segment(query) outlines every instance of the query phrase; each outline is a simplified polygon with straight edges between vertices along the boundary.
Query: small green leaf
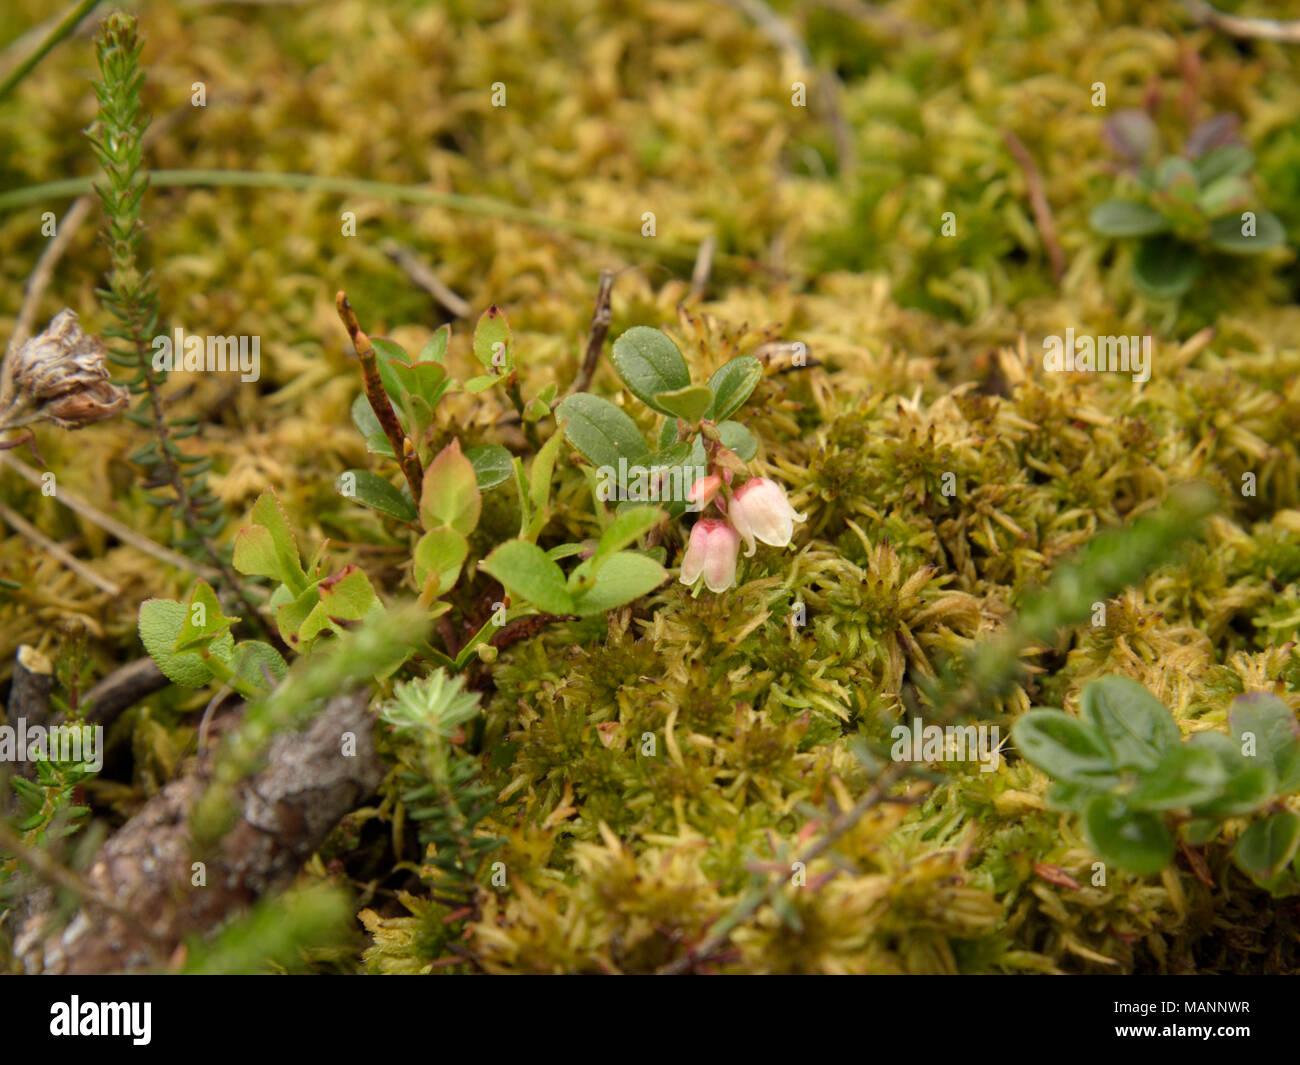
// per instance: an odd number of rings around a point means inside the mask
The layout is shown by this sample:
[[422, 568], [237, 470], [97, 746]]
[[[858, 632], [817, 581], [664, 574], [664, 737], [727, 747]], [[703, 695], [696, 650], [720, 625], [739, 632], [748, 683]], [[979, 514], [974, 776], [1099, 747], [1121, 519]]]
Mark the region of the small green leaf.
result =
[[556, 418], [566, 422], [564, 429], [566, 439], [593, 465], [617, 469], [620, 456], [632, 463], [643, 458], [648, 452], [645, 442], [634, 421], [624, 412], [608, 400], [586, 393], [575, 393], [562, 401], [555, 410]]
[[649, 468], [654, 470], [669, 469], [684, 465], [696, 454], [693, 441], [682, 441], [657, 452], [649, 457]]
[[493, 304], [483, 314], [477, 323], [473, 340], [474, 355], [489, 373], [502, 376], [514, 369], [514, 359], [511, 347], [512, 335], [503, 311]]
[[458, 440], [454, 439], [434, 459], [425, 471], [421, 494], [420, 515], [426, 531], [441, 525], [447, 525], [468, 537], [477, 526], [481, 511], [481, 497], [476, 472], [470, 460], [462, 454]]
[[1256, 879], [1265, 880], [1276, 876], [1295, 854], [1300, 843], [1300, 817], [1290, 811], [1281, 811], [1254, 822], [1243, 832], [1234, 849], [1233, 856], [1243, 870]]
[[762, 364], [755, 356], [741, 355], [730, 360], [715, 372], [708, 383], [717, 398], [706, 416], [712, 421], [722, 421], [738, 410], [750, 396], [762, 377]]
[[[236, 646], [230, 659], [229, 665], [233, 673], [256, 688], [267, 691], [287, 675], [288, 668], [282, 656], [269, 644], [259, 641], [245, 641]], [[272, 684], [268, 686], [266, 673], [270, 673]]]
[[1054, 781], [1047, 790], [1045, 798], [1049, 809], [1080, 813], [1098, 793], [1096, 789], [1076, 784], [1067, 783], [1063, 781]]
[[1213, 752], [1185, 745], [1179, 745], [1167, 751], [1156, 766], [1144, 774], [1137, 785], [1126, 797], [1129, 805], [1136, 810], [1160, 811], [1192, 807], [1220, 797], [1229, 775]]
[[1183, 836], [1189, 846], [1198, 847], [1207, 843], [1216, 836], [1222, 825], [1216, 819], [1193, 819], [1184, 825]]
[[1160, 212], [1144, 203], [1119, 199], [1113, 199], [1104, 202], [1093, 209], [1089, 217], [1089, 225], [1096, 232], [1104, 236], [1121, 238], [1153, 235], [1167, 231], [1170, 227], [1168, 222]]
[[[1290, 707], [1276, 696], [1265, 693], [1249, 693], [1236, 698], [1229, 709], [1229, 724], [1238, 748], [1252, 765], [1267, 765], [1276, 772], [1278, 791], [1285, 794], [1300, 789], [1300, 725]], [[1246, 753], [1252, 743], [1254, 756]]]
[[236, 537], [233, 563], [236, 569], [245, 574], [271, 577], [285, 584], [297, 595], [307, 587], [307, 579], [298, 552], [297, 545], [286, 516], [274, 492], [268, 488], [254, 504], [251, 517], [254, 524], [241, 529]]
[[1187, 741], [1189, 747], [1213, 752], [1228, 777], [1217, 798], [1196, 805], [1193, 812], [1205, 817], [1227, 817], [1249, 812], [1259, 807], [1274, 795], [1277, 789], [1277, 776], [1271, 764], [1261, 764], [1242, 755], [1238, 742], [1220, 732], [1206, 731], [1194, 735]]
[[191, 590], [188, 601], [185, 605], [185, 620], [172, 648], [175, 653], [193, 650], [200, 651], [212, 642], [213, 638], [229, 630], [232, 624], [240, 619], [225, 616], [221, 605], [210, 585], [206, 581], [197, 580]]
[[417, 543], [413, 555], [415, 580], [422, 589], [433, 574], [438, 577], [437, 594], [445, 594], [455, 585], [468, 552], [468, 541], [457, 530], [447, 527], [440, 527], [425, 533]]
[[512, 540], [498, 546], [481, 565], [484, 570], [499, 581], [513, 597], [520, 599], [547, 613], [556, 614], [569, 614], [574, 612], [572, 599], [566, 586], [564, 575], [557, 563], [548, 558], [542, 549], [524, 540]]
[[[560, 430], [563, 426], [557, 426], [557, 429], [541, 448], [533, 462], [528, 475], [528, 486], [529, 502], [534, 511], [541, 512], [545, 510], [550, 500], [551, 481], [561, 445], [565, 437]], [[533, 533], [540, 532], [540, 526]]]
[[[651, 592], [669, 578], [667, 570], [658, 563], [642, 554], [622, 550], [604, 560], [592, 586], [574, 595], [574, 612], [585, 617], [622, 606]], [[582, 570], [589, 563], [584, 563], [575, 574]]]
[[358, 431], [366, 442], [367, 448], [371, 453], [394, 457], [392, 448], [364, 392], [356, 397], [351, 408], [351, 418]]
[[417, 362], [443, 364], [451, 333], [450, 324], [445, 324], [438, 329], [434, 331], [417, 356]]
[[1242, 178], [1232, 176], [1219, 179], [1202, 189], [1197, 204], [1201, 211], [1212, 219], [1231, 210], [1239, 212], [1251, 201], [1252, 187]]
[[1194, 248], [1181, 241], [1163, 236], [1144, 239], [1141, 243], [1134, 261], [1134, 279], [1147, 294], [1160, 299], [1174, 299], [1182, 296], [1189, 290], [1200, 272], [1201, 264]]
[[591, 573], [597, 573], [606, 559], [638, 539], [667, 516], [659, 507], [647, 506], [636, 506], [620, 511], [601, 535], [594, 553], [587, 565]]
[[1200, 183], [1197, 171], [1189, 160], [1177, 155], [1171, 155], [1162, 159], [1155, 169], [1154, 178], [1155, 185], [1160, 189], [1167, 190], [1189, 201], [1194, 199]]
[[658, 393], [655, 397], [658, 408], [678, 416], [690, 424], [697, 424], [714, 403], [714, 393], [710, 387], [702, 385], [689, 385], [678, 390]]
[[[337, 482], [340, 492], [359, 503], [395, 519], [413, 523], [418, 520], [418, 512], [411, 497], [394, 486], [382, 477], [369, 471], [352, 469], [342, 474]], [[344, 491], [348, 486], [352, 489], [351, 493]]]
[[480, 492], [496, 487], [511, 478], [512, 454], [505, 448], [498, 445], [480, 445], [467, 449], [464, 454], [474, 469]]
[[[312, 585], [299, 595], [278, 605], [277, 612], [277, 623], [282, 637], [291, 647], [304, 652], [311, 638], [299, 635], [308, 619], [317, 613], [320, 603], [320, 595], [316, 585]], [[321, 623], [325, 622], [322, 614], [318, 615]]]
[[[395, 359], [390, 365], [390, 369], [401, 385], [406, 409], [411, 411], [410, 399], [417, 398], [425, 404], [429, 412], [424, 421], [425, 426], [431, 422], [431, 413], [450, 386], [450, 381], [441, 365], [434, 363], [416, 363], [412, 365]], [[416, 425], [413, 430], [418, 434], [422, 426]]]
[[1012, 727], [1013, 740], [1021, 754], [1034, 765], [1058, 780], [1093, 787], [1106, 787], [1119, 782], [1111, 754], [1100, 734], [1089, 726], [1057, 709], [1034, 709], [1018, 718]]
[[317, 588], [325, 614], [333, 621], [359, 621], [365, 617], [378, 600], [366, 574], [354, 564], [350, 564], [338, 573], [319, 581]]
[[724, 446], [731, 450], [743, 461], [748, 462], [753, 460], [757, 454], [758, 447], [756, 438], [743, 424], [733, 421], [723, 421], [718, 426], [719, 435]]
[[1168, 709], [1142, 685], [1126, 677], [1115, 675], [1100, 678], [1086, 684], [1081, 697], [1082, 719], [1094, 728], [1112, 752], [1114, 764], [1120, 768], [1144, 770], [1153, 768], [1160, 762], [1165, 752], [1180, 743], [1181, 732]]
[[612, 346], [612, 359], [616, 369], [628, 389], [648, 406], [663, 413], [669, 413], [654, 398], [660, 393], [677, 391], [691, 384], [688, 368], [679, 350], [670, 338], [660, 330], [642, 326], [629, 328]]
[[679, 420], [674, 417], [666, 417], [660, 428], [658, 442], [658, 449], [662, 451], [678, 443], [678, 432]]
[[1244, 176], [1254, 168], [1255, 160], [1252, 152], [1243, 145], [1228, 144], [1211, 149], [1192, 164], [1201, 186], [1207, 186], [1223, 178]]
[[1121, 796], [1100, 795], [1090, 801], [1084, 812], [1084, 831], [1090, 846], [1104, 861], [1139, 874], [1153, 874], [1164, 868], [1173, 857], [1174, 839], [1162, 819], [1155, 814], [1131, 811]]
[[384, 390], [396, 408], [401, 409], [404, 390], [397, 376], [390, 365], [394, 360], [406, 361], [410, 358], [401, 346], [386, 338], [379, 336], [371, 338], [376, 358], [376, 363]]
[[[165, 676], [174, 683], [189, 687], [201, 687], [212, 681], [212, 673], [200, 655], [191, 651], [179, 653], [172, 650], [187, 620], [186, 604], [169, 599], [147, 599], [139, 606], [138, 629], [143, 645]], [[228, 660], [234, 651], [233, 637], [227, 631], [212, 642], [209, 649], [211, 654], [221, 660]]]
[[1246, 222], [1240, 214], [1235, 213], [1215, 220], [1211, 228], [1210, 243], [1216, 249], [1230, 254], [1245, 255], [1260, 253], [1286, 245], [1286, 232], [1280, 220], [1266, 209], [1244, 213], [1254, 213], [1254, 235], [1245, 235]]
[[489, 374], [476, 376], [468, 379], [464, 384], [465, 391], [471, 394], [478, 394], [502, 382], [503, 377]]
[[580, 554], [587, 550], [594, 550], [594, 544], [591, 540], [584, 543], [568, 543], [555, 546], [546, 551], [547, 557], [555, 561]]

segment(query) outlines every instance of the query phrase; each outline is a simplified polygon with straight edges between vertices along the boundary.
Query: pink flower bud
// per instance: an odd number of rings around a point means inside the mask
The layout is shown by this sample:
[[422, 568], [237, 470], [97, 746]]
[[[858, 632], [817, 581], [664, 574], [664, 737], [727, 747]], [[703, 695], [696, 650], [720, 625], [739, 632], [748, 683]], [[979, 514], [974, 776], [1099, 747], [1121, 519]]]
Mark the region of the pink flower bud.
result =
[[722, 592], [734, 585], [740, 535], [725, 521], [713, 517], [699, 520], [692, 528], [686, 552], [682, 562], [680, 581], [693, 586], [702, 574], [709, 590], [715, 593]]
[[784, 547], [792, 541], [795, 522], [803, 522], [805, 517], [795, 512], [781, 486], [768, 478], [751, 478], [737, 489], [728, 511], [729, 519], [747, 546], [746, 557], [755, 553], [755, 539], [776, 547]]
[[700, 478], [694, 482], [687, 495], [687, 502], [698, 505], [701, 510], [712, 501], [720, 489], [722, 484], [721, 478], [714, 474]]

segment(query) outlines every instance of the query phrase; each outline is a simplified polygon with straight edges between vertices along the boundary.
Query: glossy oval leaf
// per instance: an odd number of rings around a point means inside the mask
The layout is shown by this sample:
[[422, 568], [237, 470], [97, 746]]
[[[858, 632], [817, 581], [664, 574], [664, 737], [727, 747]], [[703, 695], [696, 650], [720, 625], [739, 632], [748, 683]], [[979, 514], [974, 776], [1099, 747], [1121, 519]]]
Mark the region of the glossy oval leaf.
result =
[[1153, 874], [1164, 868], [1173, 857], [1174, 839], [1162, 819], [1155, 814], [1131, 810], [1120, 796], [1102, 795], [1090, 801], [1084, 812], [1084, 832], [1090, 846], [1103, 861], [1139, 874]]
[[751, 432], [742, 424], [735, 421], [724, 421], [718, 425], [719, 435], [723, 444], [736, 454], [741, 460], [746, 462], [751, 461], [756, 457], [758, 448], [757, 440]]
[[593, 465], [617, 469], [620, 456], [631, 462], [641, 459], [648, 454], [648, 449], [640, 432], [632, 418], [608, 400], [586, 393], [577, 393], [563, 400], [556, 408], [556, 418], [566, 423], [564, 429], [566, 438]]
[[1111, 754], [1100, 735], [1093, 728], [1057, 709], [1035, 709], [1021, 716], [1012, 726], [1012, 738], [1017, 748], [1028, 761], [1056, 779], [1075, 784], [1102, 786], [1118, 780]]
[[1127, 796], [1128, 803], [1133, 809], [1159, 811], [1191, 807], [1219, 797], [1228, 781], [1228, 774], [1217, 757], [1207, 750], [1181, 745], [1168, 751], [1156, 766], [1142, 776], [1137, 785]]
[[550, 559], [542, 549], [525, 540], [512, 540], [498, 546], [481, 564], [482, 569], [498, 580], [514, 598], [524, 601], [547, 613], [558, 614], [573, 614], [573, 602], [567, 587], [564, 575], [557, 563]]
[[1280, 220], [1268, 210], [1258, 210], [1253, 212], [1234, 213], [1215, 220], [1211, 227], [1210, 242], [1217, 250], [1236, 255], [1257, 254], [1286, 245], [1286, 232]]
[[707, 415], [711, 420], [718, 421], [724, 420], [737, 411], [746, 401], [762, 378], [762, 363], [753, 355], [741, 355], [730, 360], [715, 372], [708, 383], [717, 398]]
[[662, 413], [669, 412], [659, 405], [655, 397], [661, 392], [674, 392], [691, 385], [688, 367], [676, 344], [661, 330], [643, 326], [633, 326], [614, 342], [612, 349], [612, 359], [616, 369], [627, 388], [645, 404]]
[[1253, 153], [1246, 147], [1236, 144], [1226, 144], [1210, 149], [1192, 164], [1201, 185], [1206, 186], [1220, 179], [1230, 177], [1241, 177], [1249, 173], [1254, 168], [1255, 162]]
[[714, 404], [714, 393], [710, 387], [702, 385], [690, 385], [676, 391], [658, 393], [655, 398], [659, 408], [679, 417], [692, 425], [698, 423]]
[[473, 341], [473, 351], [476, 358], [491, 375], [504, 375], [514, 368], [514, 357], [512, 349], [512, 335], [503, 311], [497, 305], [492, 305], [482, 315], [476, 325]]
[[499, 445], [479, 445], [466, 450], [464, 454], [473, 467], [480, 491], [485, 491], [503, 483], [510, 478], [512, 467], [512, 455], [507, 449]]
[[1089, 225], [1096, 232], [1104, 236], [1121, 238], [1159, 234], [1169, 229], [1169, 223], [1160, 212], [1144, 203], [1120, 199], [1111, 199], [1097, 206], [1089, 215]]
[[597, 614], [626, 604], [651, 592], [669, 578], [667, 570], [657, 562], [637, 552], [621, 551], [607, 558], [597, 574], [594, 585], [574, 597], [575, 611], [583, 616]]
[[1139, 287], [1149, 295], [1161, 299], [1177, 299], [1189, 290], [1202, 268], [1195, 249], [1180, 241], [1162, 236], [1143, 239], [1134, 261], [1134, 277]]
[[1276, 876], [1295, 854], [1300, 846], [1300, 817], [1290, 811], [1282, 811], [1254, 822], [1243, 832], [1234, 849], [1233, 856], [1243, 870], [1257, 879], [1265, 880]]
[[1102, 738], [1113, 755], [1114, 764], [1120, 768], [1151, 769], [1160, 762], [1165, 752], [1181, 743], [1181, 731], [1167, 708], [1142, 685], [1127, 677], [1115, 675], [1100, 678], [1087, 684], [1081, 695], [1081, 716]]
[[418, 521], [418, 512], [410, 495], [395, 487], [384, 478], [370, 471], [353, 469], [343, 472], [336, 483], [339, 490], [344, 496], [395, 519], [412, 523]]

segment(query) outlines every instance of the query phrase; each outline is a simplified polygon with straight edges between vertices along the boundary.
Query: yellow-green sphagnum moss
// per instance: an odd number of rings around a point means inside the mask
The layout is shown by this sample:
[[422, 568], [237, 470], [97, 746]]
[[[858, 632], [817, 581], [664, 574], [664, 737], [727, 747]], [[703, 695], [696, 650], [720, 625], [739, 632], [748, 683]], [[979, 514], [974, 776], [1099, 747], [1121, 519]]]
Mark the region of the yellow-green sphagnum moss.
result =
[[[844, 173], [824, 114], [791, 105], [792, 70], [765, 35], [733, 5], [652, 0], [410, 4], [182, 5], [132, 4], [146, 40], [144, 104], [164, 131], [144, 152], [152, 171], [218, 169], [350, 178], [479, 200], [439, 205], [382, 191], [153, 183], [143, 203], [162, 326], [262, 339], [261, 381], [247, 386], [218, 373], [185, 377], [167, 410], [202, 424], [180, 449], [213, 458], [207, 488], [237, 517], [273, 488], [306, 558], [327, 539], [333, 570], [355, 562], [387, 604], [412, 595], [407, 532], [336, 490], [341, 470], [379, 467], [348, 419], [361, 382], [334, 304], [342, 286], [370, 333], [417, 352], [449, 315], [384, 255], [385, 237], [410, 245], [474, 311], [453, 324], [446, 365], [462, 380], [475, 373], [471, 324], [491, 304], [505, 309], [525, 395], [577, 379], [600, 270], [616, 270], [610, 340], [639, 325], [668, 331], [699, 382], [737, 354], [758, 354], [764, 373], [742, 416], [759, 447], [749, 471], [781, 485], [798, 515], [791, 546], [739, 554], [733, 587], [696, 594], [677, 579], [690, 526], [670, 521], [657, 544], [673, 580], [610, 614], [541, 624], [473, 661], [454, 739], [380, 734], [392, 773], [380, 799], [349, 816], [301, 876], [350, 888], [365, 944], [309, 956], [316, 968], [402, 973], [719, 971], [844, 973], [1297, 971], [1294, 901], [1270, 896], [1231, 859], [1244, 819], [1150, 875], [1103, 869], [1078, 817], [1048, 803], [1049, 777], [1012, 749], [1009, 731], [1034, 706], [1077, 712], [1087, 682], [1120, 673], [1165, 704], [1184, 737], [1227, 728], [1229, 704], [1243, 692], [1271, 692], [1300, 709], [1300, 324], [1292, 253], [1217, 261], [1179, 305], [1134, 290], [1134, 245], [1093, 233], [1087, 220], [1118, 180], [1103, 125], [1116, 111], [1150, 105], [1169, 145], [1214, 112], [1240, 114], [1261, 201], [1300, 234], [1300, 99], [1293, 47], [1235, 43], [1187, 21], [1180, 5], [1103, 1], [893, 0], [867, 21], [849, 4], [771, 4], [799, 28], [820, 65], [835, 71], [856, 166]], [[905, 778], [804, 868], [797, 859], [878, 781], [898, 727], [928, 713], [952, 666], [1005, 636], [1029, 598], [1097, 535], [1154, 514], [1180, 485], [1206, 482], [1220, 501], [1198, 540], [1070, 626], [1022, 650], [1023, 674], [984, 700], [964, 722], [1000, 732], [998, 759], [937, 762]], [[164, 566], [4, 468], [2, 500], [116, 582], [111, 596], [14, 535], [0, 541], [0, 669], [27, 643], [52, 653], [75, 631], [95, 677], [138, 655], [136, 608], [146, 598], [183, 597], [193, 575]], [[94, 117], [85, 41], [56, 49], [0, 106], [4, 190], [91, 174], [81, 131]], [[113, 726], [129, 774], [85, 787], [96, 811], [124, 820], [184, 769], [212, 691], [171, 688], [134, 707]], [[145, 440], [123, 419], [38, 439], [58, 484], [160, 542], [170, 527], [127, 460]], [[473, 800], [477, 818], [456, 828], [476, 870], [474, 907], [439, 892], [460, 855], [422, 848], [397, 784], [404, 771]], [[537, 451], [503, 390], [449, 394], [438, 408], [429, 450], [501, 443], [530, 463]], [[31, 266], [46, 247], [40, 212], [66, 212], [67, 198], [16, 202], [0, 191], [0, 333], [9, 336]], [[1067, 333], [1152, 337], [1150, 375], [1045, 372], [1044, 338]], [[88, 224], [74, 234], [38, 321], [72, 306], [89, 334], [111, 322], [94, 294], [107, 262]], [[565, 446], [557, 458], [546, 546], [599, 537], [588, 485]], [[464, 566], [486, 611], [499, 591], [475, 566], [521, 527], [515, 495], [485, 492]], [[1063, 257], [1059, 282], [1008, 132], [1035, 158]], [[654, 438], [659, 418], [631, 402], [605, 357], [589, 385]], [[49, 15], [42, 0], [17, 0], [0, 11], [4, 41]], [[765, 883], [779, 884], [698, 961], [690, 953]], [[689, 283], [694, 249], [713, 235], [719, 255], [701, 295]], [[1091, 102], [1091, 82], [1109, 86], [1105, 109]], [[508, 105], [492, 106], [493, 83], [508, 84]], [[207, 107], [190, 103], [196, 80], [207, 83]]]

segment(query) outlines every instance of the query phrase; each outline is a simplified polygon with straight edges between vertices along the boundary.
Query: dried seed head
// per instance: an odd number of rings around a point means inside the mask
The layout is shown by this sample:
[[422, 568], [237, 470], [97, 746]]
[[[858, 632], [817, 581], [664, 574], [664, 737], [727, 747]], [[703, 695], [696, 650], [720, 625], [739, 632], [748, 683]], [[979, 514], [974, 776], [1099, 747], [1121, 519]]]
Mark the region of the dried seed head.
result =
[[65, 309], [52, 319], [45, 331], [31, 338], [7, 358], [4, 370], [4, 398], [6, 405], [0, 421], [10, 426], [46, 419], [65, 429], [77, 429], [110, 417], [124, 408], [128, 400], [127, 392], [111, 382], [106, 364], [106, 348], [98, 337], [84, 333], [73, 310]]

